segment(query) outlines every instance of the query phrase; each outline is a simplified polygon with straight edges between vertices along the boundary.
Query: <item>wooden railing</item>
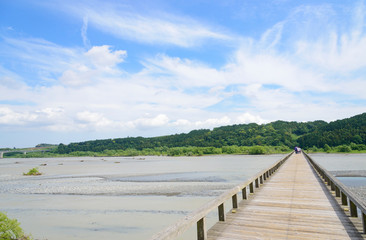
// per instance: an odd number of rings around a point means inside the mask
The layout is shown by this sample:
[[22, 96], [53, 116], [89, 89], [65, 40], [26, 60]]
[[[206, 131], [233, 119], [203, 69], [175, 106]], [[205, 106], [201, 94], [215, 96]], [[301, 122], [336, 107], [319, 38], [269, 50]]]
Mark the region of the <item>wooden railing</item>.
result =
[[197, 210], [163, 231], [156, 234], [150, 240], [163, 240], [174, 239], [184, 232], [190, 227], [195, 224], [197, 225], [197, 240], [203, 240], [207, 239], [206, 221], [205, 220], [206, 216], [211, 212], [216, 209], [218, 209], [218, 217], [219, 221], [225, 221], [225, 216], [224, 203], [231, 198], [232, 200], [232, 208], [234, 209], [238, 208], [238, 201], [237, 194], [242, 192], [242, 199], [247, 199], [247, 192], [254, 193], [254, 188], [259, 188], [260, 184], [262, 184], [291, 156], [292, 152], [284, 158], [276, 162], [267, 169], [260, 172], [253, 177], [248, 180], [225, 192], [218, 197], [212, 200]]
[[335, 196], [341, 198], [341, 204], [345, 206], [349, 205], [350, 217], [358, 217], [358, 214], [357, 207], [361, 213], [361, 217], [363, 229], [363, 233], [366, 233], [366, 207], [364, 202], [357, 196], [351, 191], [335, 177], [319, 164], [314, 161], [310, 156], [304, 153], [305, 156], [327, 185], [330, 186], [330, 190], [335, 191]]

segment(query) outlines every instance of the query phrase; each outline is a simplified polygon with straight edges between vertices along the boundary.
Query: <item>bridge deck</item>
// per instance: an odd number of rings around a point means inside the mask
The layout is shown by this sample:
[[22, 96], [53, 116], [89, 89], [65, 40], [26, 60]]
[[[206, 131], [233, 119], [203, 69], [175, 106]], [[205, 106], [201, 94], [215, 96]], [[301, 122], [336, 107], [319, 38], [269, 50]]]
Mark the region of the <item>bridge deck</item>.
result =
[[322, 183], [302, 154], [293, 154], [281, 168], [262, 186], [257, 191], [249, 200], [240, 203], [236, 213], [231, 213], [227, 215], [225, 222], [219, 222], [212, 227], [208, 232], [208, 240], [264, 239], [365, 239], [365, 235], [358, 232], [356, 228], [360, 227], [358, 221], [351, 221], [344, 211], [333, 197], [327, 188]]

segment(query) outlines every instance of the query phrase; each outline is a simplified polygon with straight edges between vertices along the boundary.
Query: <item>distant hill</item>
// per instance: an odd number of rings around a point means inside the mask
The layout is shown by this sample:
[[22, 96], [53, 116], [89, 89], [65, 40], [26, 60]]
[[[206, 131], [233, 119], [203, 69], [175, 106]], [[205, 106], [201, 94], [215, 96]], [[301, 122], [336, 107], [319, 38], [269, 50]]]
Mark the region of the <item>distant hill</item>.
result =
[[297, 141], [300, 146], [306, 147], [310, 147], [314, 146], [319, 147], [324, 147], [325, 144], [327, 144], [331, 147], [342, 145], [348, 145], [352, 143], [357, 144], [366, 144], [366, 113], [365, 113], [349, 118], [335, 121], [320, 127], [311, 132], [300, 137]]
[[141, 137], [132, 137], [89, 141], [69, 144], [68, 145], [60, 144], [55, 152], [62, 153], [68, 153], [78, 151], [84, 151], [101, 152], [105, 150], [119, 150], [134, 149], [138, 150], [160, 148], [185, 147], [193, 146], [196, 147], [208, 147], [241, 146], [253, 146], [257, 145], [268, 146], [282, 146], [293, 147], [297, 145], [306, 148], [315, 146], [321, 148], [326, 144], [330, 146], [337, 146], [345, 144], [366, 144], [366, 113], [364, 113], [353, 117], [328, 123], [324, 121], [300, 122], [295, 122], [277, 121], [266, 124], [259, 125], [254, 123], [217, 127], [212, 130], [206, 129], [196, 130], [186, 133], [164, 136], [147, 138]]

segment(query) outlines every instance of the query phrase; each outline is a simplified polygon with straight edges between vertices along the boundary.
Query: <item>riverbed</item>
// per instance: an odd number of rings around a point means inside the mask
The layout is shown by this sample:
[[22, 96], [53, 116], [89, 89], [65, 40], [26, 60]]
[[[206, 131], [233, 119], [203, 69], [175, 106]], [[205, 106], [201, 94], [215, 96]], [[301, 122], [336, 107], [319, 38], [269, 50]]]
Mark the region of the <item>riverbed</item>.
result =
[[[157, 232], [172, 224], [226, 190], [251, 177], [261, 170], [266, 168], [286, 155], [264, 155], [258, 156], [236, 155], [221, 155], [217, 156], [189, 157], [164, 157], [160, 156], [132, 157], [110, 157], [27, 159], [0, 159], [0, 211], [6, 212], [9, 217], [18, 219], [26, 233], [31, 233], [35, 239], [57, 240], [62, 239], [147, 239]], [[312, 154], [313, 158], [331, 171], [342, 170], [366, 170], [366, 154], [355, 155], [321, 154]], [[23, 176], [23, 173], [36, 166], [43, 174], [39, 176]], [[213, 224], [218, 217], [213, 212], [208, 218], [208, 225]], [[194, 236], [194, 228], [186, 234]]]

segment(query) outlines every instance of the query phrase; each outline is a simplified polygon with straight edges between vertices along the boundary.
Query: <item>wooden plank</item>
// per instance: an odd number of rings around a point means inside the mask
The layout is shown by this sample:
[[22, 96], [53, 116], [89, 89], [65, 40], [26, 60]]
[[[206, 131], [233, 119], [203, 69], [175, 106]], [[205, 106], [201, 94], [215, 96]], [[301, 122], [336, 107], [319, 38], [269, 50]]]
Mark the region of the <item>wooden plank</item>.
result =
[[250, 194], [248, 199], [239, 203], [239, 207], [235, 213], [228, 213], [224, 222], [220, 222], [214, 225], [208, 232], [208, 240], [245, 239], [365, 239], [365, 235], [360, 233], [357, 229], [363, 227], [362, 223], [356, 219], [349, 217], [338, 203], [331, 195], [337, 193], [329, 191], [336, 188], [329, 183], [329, 190], [321, 181], [302, 154], [297, 154], [291, 156], [284, 165], [268, 178], [254, 194]]

